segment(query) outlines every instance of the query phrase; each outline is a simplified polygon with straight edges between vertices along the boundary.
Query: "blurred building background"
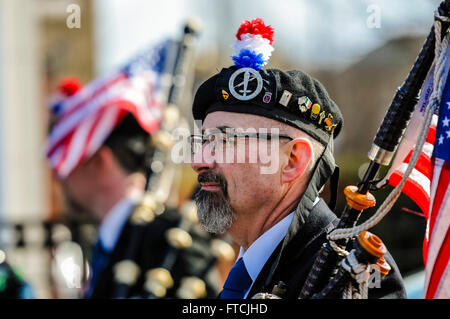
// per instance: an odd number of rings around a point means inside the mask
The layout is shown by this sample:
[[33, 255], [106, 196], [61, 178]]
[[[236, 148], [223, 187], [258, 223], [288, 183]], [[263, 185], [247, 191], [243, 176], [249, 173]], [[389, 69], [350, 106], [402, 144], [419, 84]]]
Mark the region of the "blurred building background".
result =
[[[337, 161], [341, 168], [341, 191], [345, 185], [357, 183], [373, 138], [396, 89], [407, 75], [433, 23], [433, 14], [439, 0], [362, 0], [348, 1], [340, 0], [230, 1], [192, 0], [187, 1], [105, 0], [0, 0], [0, 249], [6, 251], [9, 262], [20, 270], [33, 287], [37, 298], [77, 298], [73, 287], [67, 289], [67, 278], [55, 268], [55, 250], [75, 241], [83, 248], [96, 234], [89, 219], [82, 214], [67, 212], [60, 191], [47, 166], [43, 152], [48, 123], [48, 102], [60, 78], [66, 75], [76, 75], [85, 83], [120, 66], [141, 49], [160, 39], [180, 36], [184, 22], [191, 17], [198, 17], [203, 24], [195, 66], [195, 87], [222, 68], [230, 65], [234, 35], [242, 20], [260, 17], [275, 28], [275, 50], [268, 67], [305, 70], [320, 80], [341, 108], [345, 121], [344, 129], [336, 145]], [[390, 214], [373, 230], [385, 241], [405, 277], [415, 273], [414, 282], [422, 280], [419, 273], [423, 268], [421, 247], [425, 229], [425, 219], [417, 214], [421, 212], [409, 199], [401, 197]], [[184, 109], [188, 119], [191, 97], [186, 97]], [[380, 203], [387, 191], [375, 194]], [[341, 197], [336, 214], [342, 210], [344, 204]], [[78, 11], [80, 25], [73, 25], [75, 20]], [[185, 178], [192, 180], [195, 175], [187, 173]]]

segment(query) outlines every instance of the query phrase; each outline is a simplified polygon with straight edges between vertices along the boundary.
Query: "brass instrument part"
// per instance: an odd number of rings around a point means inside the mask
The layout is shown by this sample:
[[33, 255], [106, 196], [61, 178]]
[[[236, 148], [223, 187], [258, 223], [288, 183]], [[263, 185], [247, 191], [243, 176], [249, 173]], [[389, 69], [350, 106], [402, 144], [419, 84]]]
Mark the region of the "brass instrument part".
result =
[[169, 151], [174, 143], [172, 136], [168, 131], [164, 131], [160, 130], [159, 131], [153, 134], [152, 137], [152, 143], [156, 146], [162, 150], [167, 151]]
[[130, 219], [131, 223], [136, 224], [143, 224], [151, 222], [155, 217], [155, 212], [157, 207], [157, 203], [151, 194], [147, 192], [143, 197], [142, 201], [141, 202], [136, 208], [133, 212], [131, 217]]
[[170, 289], [174, 284], [173, 278], [168, 270], [164, 268], [155, 268], [147, 271], [146, 276], [145, 289], [160, 299], [166, 295], [167, 289]]
[[126, 259], [128, 260], [123, 260], [119, 262], [115, 265], [113, 269], [115, 276], [116, 281], [127, 285], [130, 286], [134, 285], [140, 273], [140, 268], [134, 261]]
[[177, 291], [177, 297], [181, 298], [182, 299], [195, 299], [204, 298], [207, 294], [206, 290], [206, 286], [203, 280], [200, 279], [196, 277], [186, 277], [181, 280], [180, 288]]
[[171, 246], [176, 248], [183, 249], [190, 247], [192, 244], [192, 238], [189, 233], [184, 230], [180, 228], [170, 228], [166, 233], [166, 237], [168, 241]]
[[235, 252], [231, 245], [229, 244], [223, 240], [219, 239], [213, 239], [211, 243], [211, 250], [212, 254], [222, 261], [230, 261], [234, 260], [235, 256]]
[[188, 220], [193, 224], [197, 224], [198, 222], [197, 207], [194, 201], [190, 200], [189, 200], [181, 206], [180, 211], [180, 212], [184, 218], [185, 217]]

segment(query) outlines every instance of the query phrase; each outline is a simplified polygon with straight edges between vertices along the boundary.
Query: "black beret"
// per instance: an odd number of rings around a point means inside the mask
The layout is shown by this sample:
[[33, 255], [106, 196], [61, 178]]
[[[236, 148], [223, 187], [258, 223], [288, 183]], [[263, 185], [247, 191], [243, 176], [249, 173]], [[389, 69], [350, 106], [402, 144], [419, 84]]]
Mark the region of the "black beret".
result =
[[204, 120], [207, 114], [217, 111], [224, 111], [259, 115], [279, 121], [300, 129], [325, 145], [327, 144], [331, 136], [336, 137], [339, 133], [343, 124], [343, 117], [336, 103], [330, 98], [323, 85], [317, 80], [302, 71], [295, 70], [286, 72], [276, 69], [267, 69], [257, 70], [249, 68], [238, 68], [234, 66], [224, 69], [204, 82], [196, 92], [193, 105], [193, 116], [195, 120]]

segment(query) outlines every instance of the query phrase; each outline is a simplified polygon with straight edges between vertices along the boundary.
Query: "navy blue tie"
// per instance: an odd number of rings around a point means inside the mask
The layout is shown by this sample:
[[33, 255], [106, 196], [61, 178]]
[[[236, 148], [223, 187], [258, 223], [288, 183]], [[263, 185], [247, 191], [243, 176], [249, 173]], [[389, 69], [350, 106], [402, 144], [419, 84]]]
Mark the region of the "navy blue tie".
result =
[[93, 289], [98, 279], [101, 272], [106, 265], [108, 258], [108, 253], [104, 247], [100, 239], [99, 239], [93, 248], [92, 259], [92, 276], [89, 287], [89, 292], [88, 290], [87, 297], [88, 297], [92, 295]]
[[222, 299], [243, 299], [246, 292], [249, 288], [252, 283], [252, 279], [248, 273], [242, 258], [240, 258], [230, 271], [223, 287], [220, 297]]

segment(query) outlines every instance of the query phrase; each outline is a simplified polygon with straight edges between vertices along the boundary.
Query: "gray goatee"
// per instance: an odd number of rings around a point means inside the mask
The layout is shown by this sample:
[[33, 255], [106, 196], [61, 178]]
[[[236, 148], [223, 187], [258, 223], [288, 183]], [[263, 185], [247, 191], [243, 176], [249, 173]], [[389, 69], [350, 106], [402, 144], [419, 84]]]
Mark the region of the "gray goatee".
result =
[[195, 200], [197, 204], [197, 213], [200, 223], [207, 232], [218, 234], [223, 234], [230, 228], [235, 217], [235, 215], [230, 203], [227, 192], [227, 185], [225, 179], [221, 176], [212, 172], [206, 172], [198, 175], [198, 182], [218, 182], [222, 190], [216, 192], [200, 190], [195, 194]]

